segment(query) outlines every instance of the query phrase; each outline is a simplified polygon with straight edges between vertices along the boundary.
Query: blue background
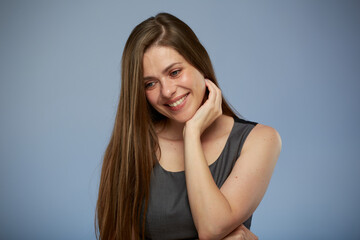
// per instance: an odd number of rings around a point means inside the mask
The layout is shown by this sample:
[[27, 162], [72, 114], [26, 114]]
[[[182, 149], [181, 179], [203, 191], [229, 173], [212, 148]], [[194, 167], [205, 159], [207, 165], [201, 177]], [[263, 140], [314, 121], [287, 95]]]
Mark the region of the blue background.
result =
[[187, 1], [144, 1], [0, 1], [0, 239], [94, 239], [94, 215], [102, 157], [112, 130], [120, 88], [120, 60], [125, 41], [134, 27], [143, 20], [161, 11], [167, 11], [177, 16], [191, 26], [210, 54], [224, 95], [245, 118], [275, 127], [282, 136], [283, 149], [267, 193], [254, 215], [252, 230], [262, 239], [360, 239], [360, 187], [359, 127], [360, 119], [360, 1]]

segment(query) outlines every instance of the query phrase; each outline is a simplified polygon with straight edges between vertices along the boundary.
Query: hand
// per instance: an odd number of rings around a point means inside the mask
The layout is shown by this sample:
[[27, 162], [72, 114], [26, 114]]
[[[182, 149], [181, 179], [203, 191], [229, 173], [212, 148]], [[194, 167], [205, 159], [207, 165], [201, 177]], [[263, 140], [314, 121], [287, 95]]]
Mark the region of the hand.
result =
[[246, 228], [243, 224], [238, 227], [232, 232], [224, 238], [222, 239], [225, 240], [258, 240], [258, 237], [254, 234], [247, 228]]
[[189, 129], [197, 131], [201, 135], [207, 127], [211, 125], [218, 117], [222, 115], [222, 96], [221, 91], [214, 83], [207, 79], [205, 79], [205, 85], [209, 91], [208, 98], [202, 106], [201, 106], [190, 120], [188, 120], [185, 126], [184, 131]]

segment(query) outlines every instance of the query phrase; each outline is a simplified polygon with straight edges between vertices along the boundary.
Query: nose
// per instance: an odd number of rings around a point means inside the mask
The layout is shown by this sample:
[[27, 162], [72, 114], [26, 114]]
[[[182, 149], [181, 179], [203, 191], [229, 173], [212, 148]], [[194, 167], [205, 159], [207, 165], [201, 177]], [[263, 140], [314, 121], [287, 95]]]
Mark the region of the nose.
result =
[[175, 83], [174, 83], [170, 80], [166, 80], [162, 82], [161, 91], [162, 96], [166, 98], [170, 98], [174, 95], [176, 91], [176, 87]]

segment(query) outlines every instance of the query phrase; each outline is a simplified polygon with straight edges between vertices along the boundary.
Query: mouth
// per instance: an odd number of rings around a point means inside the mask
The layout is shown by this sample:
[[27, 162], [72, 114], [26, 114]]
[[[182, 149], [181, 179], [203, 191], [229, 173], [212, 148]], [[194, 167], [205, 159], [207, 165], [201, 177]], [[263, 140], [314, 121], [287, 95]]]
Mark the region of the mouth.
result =
[[186, 99], [189, 94], [188, 92], [187, 94], [186, 94], [178, 99], [179, 100], [173, 101], [170, 103], [164, 104], [167, 106], [171, 108], [171, 110], [177, 110], [181, 109], [184, 104]]

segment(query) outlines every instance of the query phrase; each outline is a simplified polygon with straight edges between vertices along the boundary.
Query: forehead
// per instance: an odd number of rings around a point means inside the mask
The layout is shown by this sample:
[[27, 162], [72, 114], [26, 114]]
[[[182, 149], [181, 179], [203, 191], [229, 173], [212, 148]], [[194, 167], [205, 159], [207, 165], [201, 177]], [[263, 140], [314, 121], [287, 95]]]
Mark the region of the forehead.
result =
[[177, 62], [180, 63], [186, 63], [186, 60], [175, 50], [169, 47], [159, 46], [154, 46], [150, 48], [144, 53], [143, 62], [144, 75], [153, 74], [153, 72], [163, 71], [165, 68], [172, 64]]

